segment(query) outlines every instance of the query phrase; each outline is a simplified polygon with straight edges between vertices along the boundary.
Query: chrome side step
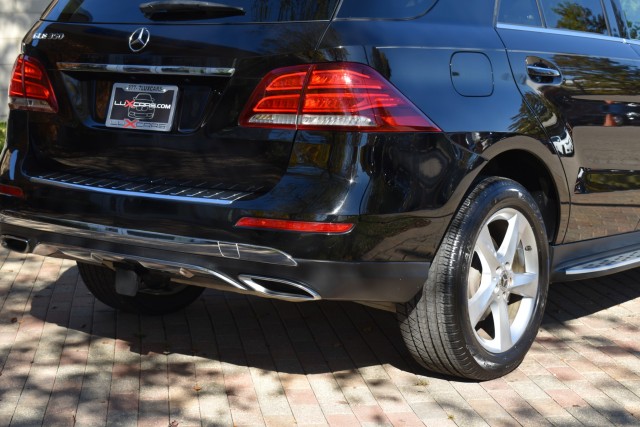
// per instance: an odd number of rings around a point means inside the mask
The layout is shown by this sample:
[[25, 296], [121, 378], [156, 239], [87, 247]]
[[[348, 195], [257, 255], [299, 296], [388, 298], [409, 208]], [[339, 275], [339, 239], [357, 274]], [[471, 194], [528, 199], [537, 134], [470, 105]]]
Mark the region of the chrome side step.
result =
[[565, 271], [566, 276], [596, 276], [608, 274], [633, 268], [640, 267], [640, 249], [639, 249], [590, 261], [569, 267]]

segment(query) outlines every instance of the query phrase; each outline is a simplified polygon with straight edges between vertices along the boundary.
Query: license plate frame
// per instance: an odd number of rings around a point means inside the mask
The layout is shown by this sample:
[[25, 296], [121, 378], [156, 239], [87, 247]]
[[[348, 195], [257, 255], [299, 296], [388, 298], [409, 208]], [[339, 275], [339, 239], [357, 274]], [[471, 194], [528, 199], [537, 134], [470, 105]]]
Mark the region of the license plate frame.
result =
[[110, 128], [147, 131], [164, 132], [171, 131], [176, 108], [176, 102], [178, 95], [178, 86], [174, 85], [148, 84], [138, 83], [115, 83], [112, 89], [109, 107], [105, 124]]

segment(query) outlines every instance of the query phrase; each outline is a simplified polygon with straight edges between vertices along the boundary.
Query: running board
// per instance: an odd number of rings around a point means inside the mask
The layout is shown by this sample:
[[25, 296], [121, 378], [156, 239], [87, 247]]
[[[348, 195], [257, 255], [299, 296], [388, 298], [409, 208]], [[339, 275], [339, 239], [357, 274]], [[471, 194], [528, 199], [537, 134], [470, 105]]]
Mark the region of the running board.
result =
[[550, 282], [556, 282], [571, 281], [599, 277], [635, 268], [640, 266], [640, 230], [635, 232], [627, 233], [595, 239], [551, 246], [551, 257]]
[[567, 268], [564, 272], [568, 279], [574, 279], [600, 276], [626, 270], [640, 266], [640, 249], [632, 251], [593, 260]]

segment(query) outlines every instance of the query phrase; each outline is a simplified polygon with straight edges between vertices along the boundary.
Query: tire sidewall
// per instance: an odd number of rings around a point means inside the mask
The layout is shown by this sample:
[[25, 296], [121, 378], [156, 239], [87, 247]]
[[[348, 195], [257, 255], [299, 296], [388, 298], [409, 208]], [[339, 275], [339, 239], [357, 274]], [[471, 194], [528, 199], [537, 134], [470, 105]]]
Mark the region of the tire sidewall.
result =
[[[543, 221], [536, 203], [526, 190], [515, 182], [505, 179], [490, 179], [482, 183], [484, 188], [479, 190], [468, 207], [458, 212], [464, 218], [459, 218], [461, 225], [459, 232], [461, 246], [458, 259], [451, 264], [454, 282], [456, 286], [453, 295], [455, 299], [454, 306], [458, 308], [458, 323], [461, 327], [464, 340], [468, 351], [480, 369], [494, 373], [489, 377], [506, 374], [516, 368], [522, 361], [535, 339], [545, 309], [548, 288], [549, 266], [549, 254], [548, 243]], [[530, 325], [512, 348], [502, 353], [492, 353], [485, 349], [479, 342], [471, 326], [468, 308], [468, 278], [476, 241], [484, 224], [494, 214], [504, 208], [513, 208], [524, 216], [532, 227], [538, 248], [539, 278], [538, 294], [535, 300]]]

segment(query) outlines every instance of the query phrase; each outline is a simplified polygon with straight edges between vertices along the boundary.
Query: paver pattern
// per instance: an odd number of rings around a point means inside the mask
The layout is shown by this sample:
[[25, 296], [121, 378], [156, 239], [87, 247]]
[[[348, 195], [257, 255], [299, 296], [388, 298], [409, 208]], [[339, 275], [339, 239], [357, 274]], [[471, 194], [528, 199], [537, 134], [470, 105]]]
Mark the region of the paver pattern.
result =
[[521, 367], [504, 378], [482, 383], [461, 381], [433, 375], [416, 365], [403, 346], [393, 314], [350, 303], [325, 302], [296, 304], [207, 290], [199, 300], [185, 310], [161, 317], [140, 316], [117, 312], [95, 300], [84, 285], [73, 262], [0, 251], [0, 426], [100, 426], [104, 425], [133, 426], [290, 426], [294, 425], [369, 426], [503, 426], [640, 425], [640, 269], [605, 278], [551, 286], [547, 314], [537, 340]]

